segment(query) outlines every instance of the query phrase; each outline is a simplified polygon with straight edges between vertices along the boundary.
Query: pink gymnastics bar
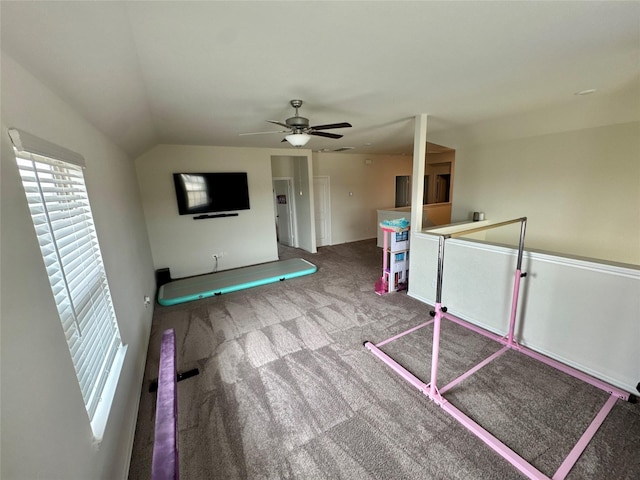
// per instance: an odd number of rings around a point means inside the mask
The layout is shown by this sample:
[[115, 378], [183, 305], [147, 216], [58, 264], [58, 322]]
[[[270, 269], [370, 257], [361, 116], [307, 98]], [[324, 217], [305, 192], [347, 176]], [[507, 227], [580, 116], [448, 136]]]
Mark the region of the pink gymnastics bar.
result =
[[569, 472], [590, 442], [593, 437], [612, 409], [617, 401], [616, 395], [611, 395], [594, 419], [570, 453], [565, 459], [562, 464], [553, 476], [552, 480], [563, 480]]
[[392, 337], [377, 344], [375, 345], [378, 347], [383, 346], [383, 345], [399, 338], [422, 328], [432, 323], [433, 323], [433, 319], [423, 323], [419, 325], [401, 333]]
[[[507, 337], [501, 336], [485, 330], [447, 312], [443, 312], [442, 317], [477, 333], [501, 343], [509, 348], [535, 359], [584, 382], [626, 401], [629, 399], [629, 393], [610, 384], [589, 375], [568, 365], [539, 353], [521, 345], [514, 341], [509, 344]], [[400, 333], [397, 337], [402, 336]], [[383, 344], [388, 342], [380, 342]]]
[[[514, 338], [520, 282], [526, 276], [521, 270], [526, 222], [526, 217], [470, 229], [453, 234], [440, 236], [438, 256], [438, 274], [436, 288], [435, 312], [432, 312], [433, 319], [394, 336], [375, 345], [370, 342], [364, 342], [365, 347], [413, 386], [427, 396], [526, 476], [531, 479], [563, 480], [572, 468], [612, 409], [618, 399], [629, 400], [628, 393], [558, 361], [519, 345]], [[611, 394], [609, 398], [551, 479], [533, 466], [445, 399], [442, 395], [453, 387], [505, 353], [509, 349], [519, 352]], [[441, 303], [445, 239], [511, 224], [521, 222], [520, 237], [508, 331], [506, 336], [497, 335], [448, 313]], [[502, 344], [502, 348], [439, 390], [437, 384], [441, 322], [442, 317]], [[425, 383], [383, 352], [379, 347], [430, 324], [434, 324], [431, 369], [431, 377], [429, 383]]]
[[405, 380], [417, 389], [427, 395], [429, 395], [428, 385], [423, 382], [386, 354], [376, 346], [369, 342], [365, 342], [364, 346], [372, 352], [376, 356], [396, 372]]
[[483, 367], [504, 354], [509, 348], [508, 346], [504, 346], [504, 347], [485, 359], [474, 367], [469, 370], [452, 381], [440, 390], [440, 393], [443, 394], [450, 389], [479, 370]]
[[370, 350], [373, 354], [389, 366], [405, 380], [430, 398], [464, 426], [477, 436], [503, 457], [515, 466], [520, 471], [532, 479], [545, 480], [550, 480], [549, 478], [534, 467], [529, 464], [516, 453], [442, 397], [438, 395], [434, 398], [430, 392], [430, 386], [426, 384], [387, 355], [370, 342], [366, 342], [365, 347]]

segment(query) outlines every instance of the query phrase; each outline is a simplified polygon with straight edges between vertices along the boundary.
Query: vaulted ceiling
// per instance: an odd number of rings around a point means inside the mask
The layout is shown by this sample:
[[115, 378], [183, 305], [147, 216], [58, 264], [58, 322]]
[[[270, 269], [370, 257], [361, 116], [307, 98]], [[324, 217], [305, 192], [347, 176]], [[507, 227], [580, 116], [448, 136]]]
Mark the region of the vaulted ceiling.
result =
[[454, 129], [574, 100], [574, 92], [595, 88], [602, 93], [637, 84], [640, 73], [640, 2], [540, 2], [274, 1], [239, 2], [224, 1], [105, 1], [1, 1], [1, 49], [34, 74], [133, 157], [158, 143], [281, 148], [282, 134], [239, 136], [243, 133], [279, 130], [265, 120], [283, 121], [294, 113], [288, 100], [304, 99], [300, 114], [310, 119], [312, 125], [348, 121], [354, 128], [331, 131], [345, 135], [341, 139], [314, 137], [306, 147], [315, 150], [355, 147], [353, 152], [410, 153], [413, 147], [413, 116], [428, 112], [430, 132]]

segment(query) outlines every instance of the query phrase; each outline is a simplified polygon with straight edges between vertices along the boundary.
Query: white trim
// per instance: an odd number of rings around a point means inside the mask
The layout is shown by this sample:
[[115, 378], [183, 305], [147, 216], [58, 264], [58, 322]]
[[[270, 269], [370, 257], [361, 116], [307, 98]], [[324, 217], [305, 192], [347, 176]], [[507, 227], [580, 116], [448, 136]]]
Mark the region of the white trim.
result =
[[[565, 255], [559, 253], [545, 252], [524, 249], [523, 257], [547, 263], [578, 268], [596, 272], [608, 273], [635, 279], [640, 279], [640, 266], [628, 264], [622, 264], [599, 259], [581, 258]], [[451, 244], [464, 245], [469, 248], [484, 251], [500, 253], [513, 256], [517, 255], [517, 248], [503, 245], [498, 245], [470, 239], [456, 238], [447, 239], [447, 244]], [[415, 232], [416, 236], [437, 241], [439, 235], [426, 232]]]
[[99, 401], [92, 419], [91, 420], [91, 426], [93, 434], [93, 443], [94, 447], [98, 448], [102, 441], [116, 391], [118, 383], [126, 355], [128, 345], [121, 345], [112, 364], [107, 380], [102, 391], [102, 395]]
[[11, 140], [16, 149], [20, 152], [25, 152], [42, 156], [52, 159], [72, 164], [83, 168], [87, 165], [83, 156], [64, 147], [60, 146], [19, 129], [13, 128], [9, 128], [8, 133]]

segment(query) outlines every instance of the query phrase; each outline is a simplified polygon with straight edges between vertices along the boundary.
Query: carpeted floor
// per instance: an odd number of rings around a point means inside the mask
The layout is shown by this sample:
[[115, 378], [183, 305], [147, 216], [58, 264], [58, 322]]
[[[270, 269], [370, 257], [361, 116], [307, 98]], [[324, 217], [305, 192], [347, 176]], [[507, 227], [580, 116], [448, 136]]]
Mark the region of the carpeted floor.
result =
[[[316, 255], [281, 246], [280, 259], [302, 257], [318, 266], [317, 274], [171, 307], [156, 305], [129, 477], [133, 480], [150, 478], [156, 394], [147, 392], [150, 381], [157, 377], [160, 340], [165, 328], [176, 329], [179, 370], [200, 369], [200, 375], [178, 383], [180, 478], [186, 479], [520, 479], [524, 476], [423, 395], [400, 378], [362, 346], [365, 340], [378, 342], [427, 320], [430, 307], [399, 292], [380, 297], [373, 292], [381, 269], [381, 251], [372, 240], [320, 248]], [[546, 474], [552, 476], [608, 396], [603, 392], [510, 351], [447, 393], [446, 398]], [[640, 479], [640, 405], [619, 401], [567, 479]], [[498, 344], [447, 321], [442, 329], [439, 384], [443, 385], [498, 349]], [[424, 381], [429, 381], [432, 327], [427, 327], [386, 345], [382, 349]]]

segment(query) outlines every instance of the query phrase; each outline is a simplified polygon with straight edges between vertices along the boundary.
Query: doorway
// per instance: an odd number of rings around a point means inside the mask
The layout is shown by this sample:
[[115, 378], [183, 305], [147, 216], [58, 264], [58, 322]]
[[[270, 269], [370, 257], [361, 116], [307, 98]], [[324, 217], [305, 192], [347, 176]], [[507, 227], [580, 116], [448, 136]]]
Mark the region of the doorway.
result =
[[[411, 205], [411, 185], [412, 177], [407, 175], [396, 176], [395, 203], [395, 208], [410, 207]], [[428, 202], [429, 182], [429, 175], [425, 175], [423, 183], [423, 205], [435, 202]]]
[[401, 176], [396, 176], [395, 197], [395, 208], [403, 207], [407, 207], [411, 206], [411, 176], [407, 175], [403, 175]]
[[293, 246], [311, 253], [316, 253], [315, 229], [313, 199], [312, 166], [311, 151], [305, 150], [306, 154], [293, 156], [289, 155], [271, 155], [271, 170], [272, 180], [274, 217], [278, 215], [278, 205], [276, 201], [274, 180], [287, 180], [291, 183], [288, 188], [287, 204], [289, 209], [289, 214], [292, 218], [290, 231], [293, 236]]
[[295, 212], [293, 182], [293, 178], [273, 178], [274, 210], [276, 214], [276, 231], [277, 241], [287, 246], [296, 247], [296, 238], [295, 231], [296, 227], [295, 218]]

